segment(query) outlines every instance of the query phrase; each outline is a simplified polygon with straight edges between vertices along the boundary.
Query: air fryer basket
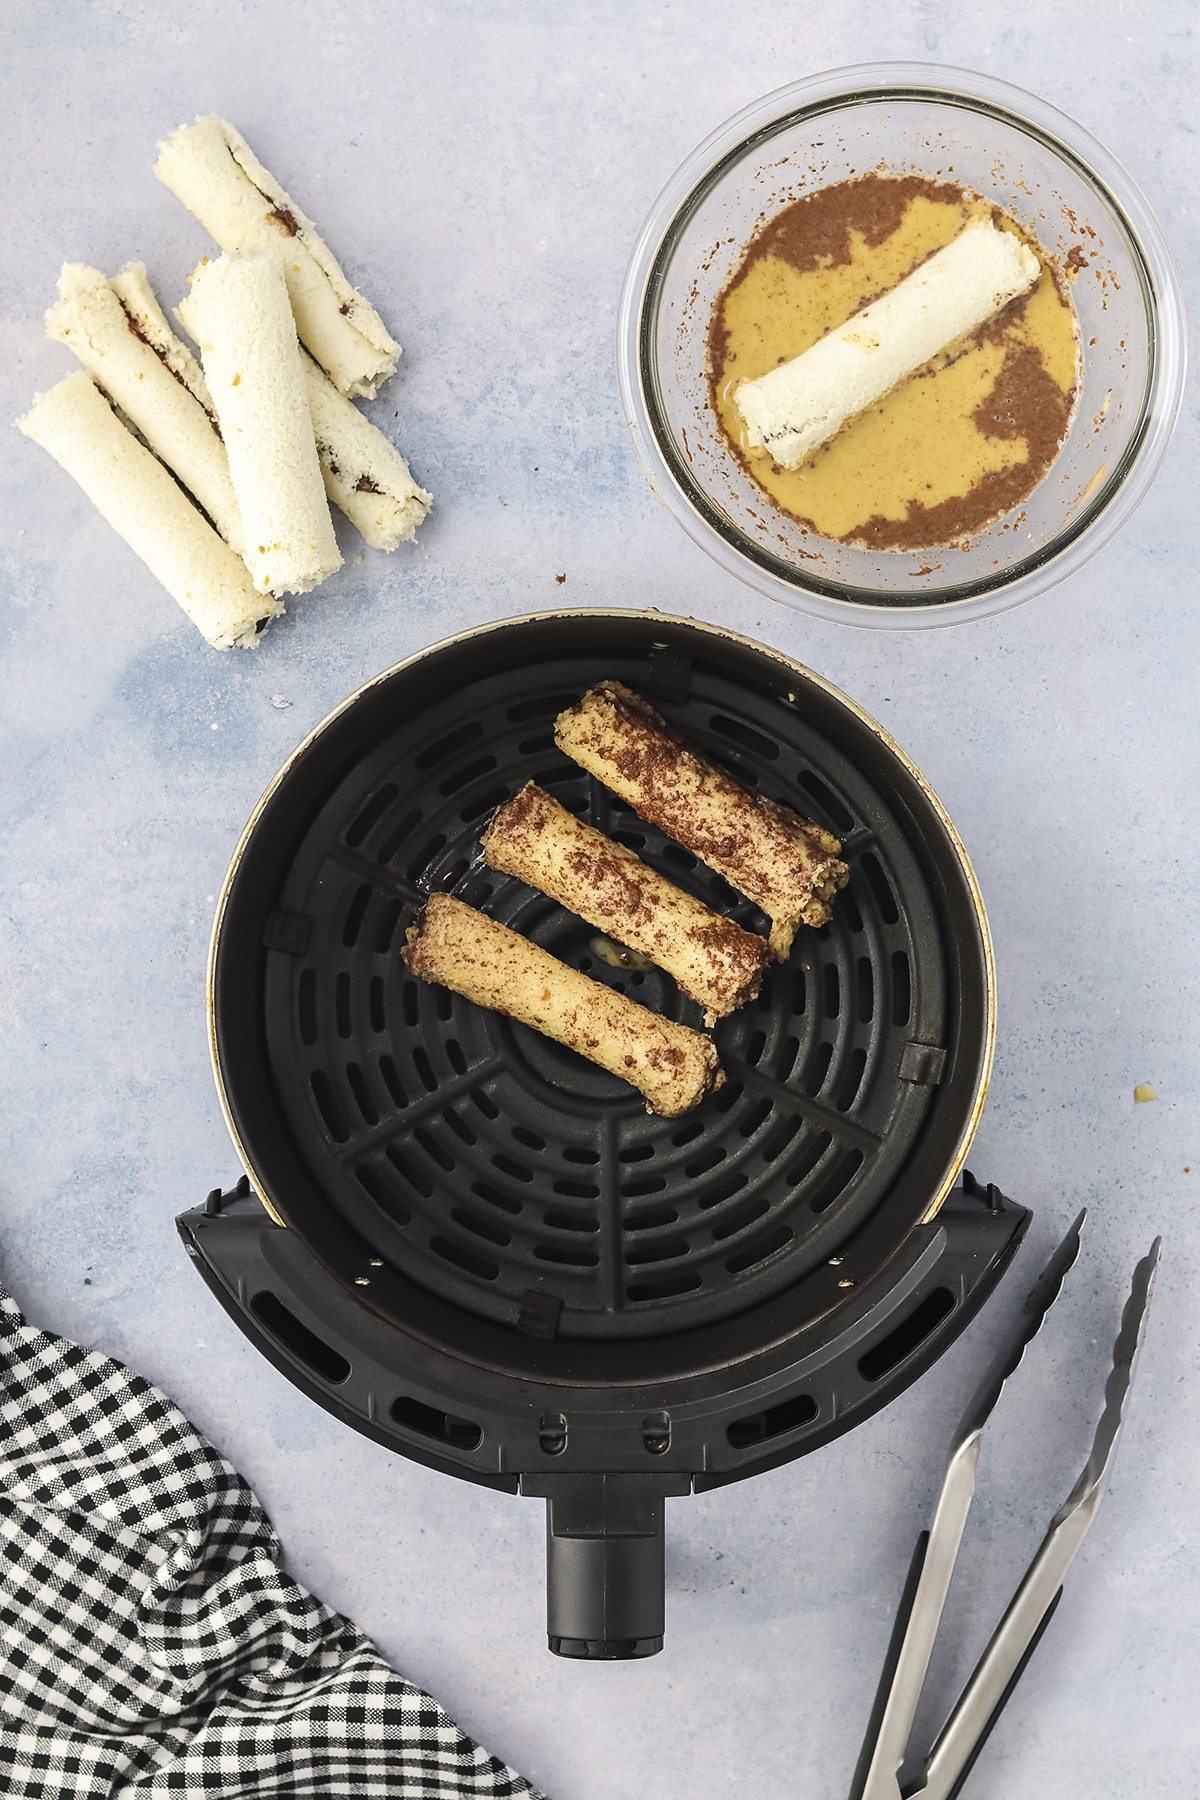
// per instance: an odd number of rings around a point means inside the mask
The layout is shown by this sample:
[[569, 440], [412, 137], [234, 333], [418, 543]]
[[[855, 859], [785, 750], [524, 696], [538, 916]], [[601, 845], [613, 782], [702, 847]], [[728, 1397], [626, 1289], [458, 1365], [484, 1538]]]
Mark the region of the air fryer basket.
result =
[[[265, 1350], [324, 1400], [409, 1453], [470, 1478], [548, 1495], [554, 1543], [576, 1545], [573, 1581], [621, 1542], [625, 1587], [645, 1586], [644, 1547], [660, 1536], [662, 1495], [747, 1474], [836, 1434], [905, 1385], [960, 1330], [1011, 1254], [1025, 1216], [995, 1194], [960, 1190], [940, 1221], [983, 1101], [993, 1044], [992, 972], [986, 922], [965, 853], [928, 785], [878, 725], [815, 675], [730, 633], [654, 614], [583, 612], [514, 620], [451, 640], [378, 677], [315, 731], [268, 790], [238, 847], [218, 912], [210, 975], [212, 1046], [219, 1091], [248, 1176], [275, 1225], [248, 1201], [189, 1216], [189, 1248]], [[683, 1120], [652, 1119], [629, 1087], [520, 1025], [411, 978], [398, 955], [405, 928], [430, 890], [449, 890], [654, 1009], [699, 1025], [699, 1014], [657, 970], [624, 967], [593, 930], [534, 891], [481, 865], [477, 839], [492, 808], [529, 778], [750, 929], [766, 927], [753, 906], [606, 793], [553, 746], [553, 715], [596, 681], [616, 677], [644, 694], [703, 751], [840, 835], [852, 876], [826, 928], [801, 933], [787, 966], [772, 966], [757, 1001], [715, 1028], [728, 1084]], [[604, 1630], [552, 1636], [626, 1646], [655, 1632]], [[342, 1319], [323, 1377], [302, 1334], [330, 1349], [331, 1314]], [[222, 1279], [213, 1248], [219, 1224], [231, 1263]], [[370, 1402], [346, 1399], [370, 1364]]]

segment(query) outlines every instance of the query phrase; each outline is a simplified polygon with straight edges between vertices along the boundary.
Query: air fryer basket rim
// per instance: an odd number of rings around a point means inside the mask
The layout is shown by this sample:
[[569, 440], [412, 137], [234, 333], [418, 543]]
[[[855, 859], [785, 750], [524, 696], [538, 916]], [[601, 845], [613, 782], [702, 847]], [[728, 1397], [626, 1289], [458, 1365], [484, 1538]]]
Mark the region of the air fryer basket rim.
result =
[[[853, 726], [867, 752], [882, 762], [905, 794], [932, 815], [949, 855], [947, 867], [960, 884], [960, 924], [966, 924], [978, 976], [979, 1046], [970, 1090], [958, 1100], [961, 1116], [953, 1148], [910, 1223], [932, 1220], [958, 1176], [986, 1094], [994, 1047], [994, 967], [986, 916], [971, 864], [952, 823], [926, 778], [886, 730], [836, 686], [779, 652], [720, 627], [650, 611], [573, 609], [524, 615], [458, 633], [399, 662], [362, 685], [314, 728], [281, 767], [254, 809], [234, 853], [218, 900], [210, 950], [207, 991], [210, 1050], [219, 1099], [230, 1133], [259, 1199], [275, 1221], [296, 1230], [345, 1287], [353, 1283], [362, 1260], [359, 1247], [322, 1238], [309, 1217], [299, 1226], [287, 1192], [261, 1168], [254, 1150], [254, 1132], [230, 1069], [230, 1048], [222, 1044], [220, 992], [223, 961], [228, 963], [239, 878], [284, 790], [292, 794], [315, 774], [337, 724], [356, 712], [360, 720], [375, 696], [385, 701], [387, 690], [421, 667], [495, 648], [494, 663], [518, 647], [536, 661], [540, 645], [563, 638], [582, 647], [615, 632], [625, 645], [625, 654], [645, 654], [654, 647], [736, 658], [765, 686], [770, 680], [777, 692], [800, 684]], [[578, 1354], [526, 1345], [532, 1356], [525, 1373], [587, 1388], [596, 1374]], [[441, 1341], [441, 1322], [419, 1304], [403, 1307], [403, 1326], [431, 1349]], [[637, 1364], [618, 1360], [599, 1385], [627, 1384]], [[465, 1357], [497, 1370], [506, 1359], [492, 1343]], [[379, 1288], [357, 1296], [396, 1321], [396, 1307], [383, 1307]], [[772, 1344], [757, 1347], [780, 1350], [789, 1334], [780, 1320]], [[718, 1366], [739, 1360], [736, 1350], [728, 1347]], [[676, 1358], [679, 1376], [687, 1371], [686, 1358]], [[326, 788], [334, 785], [326, 770]]]

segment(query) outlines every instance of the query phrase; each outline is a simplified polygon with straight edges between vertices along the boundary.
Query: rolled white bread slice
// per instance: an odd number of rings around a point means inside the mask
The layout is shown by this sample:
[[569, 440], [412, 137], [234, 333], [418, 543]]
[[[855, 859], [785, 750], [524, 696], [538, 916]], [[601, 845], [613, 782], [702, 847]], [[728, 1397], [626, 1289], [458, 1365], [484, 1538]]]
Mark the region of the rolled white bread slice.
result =
[[[64, 264], [58, 281], [60, 300], [46, 313], [46, 335], [67, 344], [158, 456], [171, 469], [235, 551], [242, 549], [241, 516], [216, 418], [208, 412], [161, 346], [149, 335], [100, 271], [83, 264]], [[176, 350], [195, 362], [176, 339]]]
[[129, 262], [109, 280], [109, 285], [116, 294], [139, 334], [193, 394], [216, 425], [216, 414], [200, 365], [187, 347], [172, 329], [149, 282], [144, 262]]
[[402, 348], [388, 333], [375, 309], [352, 285], [306, 215], [254, 155], [236, 128], [216, 115], [210, 115], [180, 128], [161, 146], [154, 173], [204, 225], [224, 251], [253, 249], [281, 255], [299, 336], [342, 393], [370, 397], [394, 370]]
[[301, 357], [317, 451], [327, 497], [345, 513], [370, 545], [389, 552], [413, 536], [432, 503], [432, 496], [415, 483], [406, 461], [391, 441], [337, 390], [313, 359], [302, 350]]
[[252, 646], [270, 616], [283, 610], [279, 602], [255, 592], [245, 565], [203, 517], [162, 464], [119, 421], [88, 373], [80, 370], [36, 398], [30, 411], [16, 426], [41, 446], [77, 481], [92, 502], [153, 573], [214, 647]]
[[318, 459], [296, 331], [278, 256], [235, 251], [210, 264], [206, 259], [191, 278], [191, 291], [176, 311], [181, 323], [200, 346], [205, 378], [215, 405], [243, 521], [243, 557], [259, 592], [306, 592], [341, 566]]
[[758, 378], [740, 383], [733, 396], [746, 424], [749, 447], [768, 450], [778, 465], [793, 469], [849, 422], [965, 333], [972, 331], [1036, 281], [1041, 271], [1037, 258], [1017, 237], [987, 221], [974, 222], [883, 297], [864, 308], [801, 355]]
[[[406, 461], [394, 445], [341, 394], [307, 352], [301, 351], [317, 451], [327, 495], [348, 516], [372, 546], [390, 551], [413, 537], [433, 498], [413, 480]], [[237, 542], [224, 528], [221, 520], [205, 507], [234, 548], [240, 548], [240, 523], [215, 408], [199, 363], [169, 325], [148, 280], [144, 263], [130, 263], [108, 281], [136, 330], [170, 371], [188, 388], [210, 421], [238, 530]], [[186, 474], [161, 445], [152, 445], [190, 487]], [[140, 420], [130, 413], [144, 434], [149, 436]]]

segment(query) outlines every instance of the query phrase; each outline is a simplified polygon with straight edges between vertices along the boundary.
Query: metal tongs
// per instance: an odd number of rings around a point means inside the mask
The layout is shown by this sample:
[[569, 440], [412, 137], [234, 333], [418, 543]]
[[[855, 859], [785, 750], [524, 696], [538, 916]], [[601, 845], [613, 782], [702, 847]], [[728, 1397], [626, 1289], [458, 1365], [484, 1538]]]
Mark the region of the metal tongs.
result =
[[990, 1642], [932, 1748], [921, 1779], [902, 1788], [900, 1774], [975, 1487], [975, 1473], [983, 1427], [1054, 1300], [1078, 1252], [1085, 1211], [1076, 1220], [1037, 1281], [958, 1426], [931, 1527], [918, 1539], [849, 1800], [954, 1800], [1046, 1628], [1062, 1594], [1062, 1581], [1100, 1506], [1112, 1468], [1140, 1348], [1159, 1255], [1160, 1238], [1136, 1266], [1105, 1390], [1105, 1404], [1088, 1461], [1071, 1493], [1057, 1513]]

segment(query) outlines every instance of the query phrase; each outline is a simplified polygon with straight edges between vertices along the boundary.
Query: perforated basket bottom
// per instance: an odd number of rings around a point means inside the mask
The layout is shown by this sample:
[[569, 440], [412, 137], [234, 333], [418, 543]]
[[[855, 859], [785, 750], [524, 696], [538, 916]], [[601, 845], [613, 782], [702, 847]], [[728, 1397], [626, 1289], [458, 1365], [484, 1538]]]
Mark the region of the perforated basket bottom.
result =
[[946, 973], [935, 908], [918, 858], [882, 794], [783, 697], [773, 700], [698, 668], [685, 701], [655, 704], [695, 745], [771, 796], [795, 806], [839, 835], [852, 875], [826, 928], [800, 931], [789, 964], [770, 968], [757, 1001], [715, 1028], [728, 1084], [682, 1120], [654, 1119], [627, 1085], [523, 1026], [410, 977], [399, 956], [405, 928], [430, 890], [448, 890], [654, 1010], [699, 1026], [699, 1012], [660, 971], [611, 967], [592, 929], [530, 888], [481, 866], [477, 839], [493, 807], [531, 778], [677, 882], [752, 929], [766, 930], [764, 917], [713, 873], [622, 806], [554, 748], [552, 718], [596, 681], [613, 676], [646, 691], [646, 658], [580, 656], [479, 680], [403, 721], [343, 779], [304, 834], [280, 888], [278, 906], [311, 922], [305, 953], [269, 952], [263, 993], [270, 1072], [298, 1152], [319, 1186], [381, 1262], [472, 1314], [514, 1325], [532, 1292], [561, 1304], [560, 1337], [656, 1336], [735, 1315], [832, 1257], [887, 1196], [920, 1134], [932, 1090], [898, 1078], [905, 1042], [946, 1043]]

